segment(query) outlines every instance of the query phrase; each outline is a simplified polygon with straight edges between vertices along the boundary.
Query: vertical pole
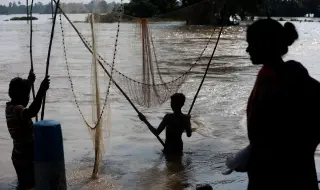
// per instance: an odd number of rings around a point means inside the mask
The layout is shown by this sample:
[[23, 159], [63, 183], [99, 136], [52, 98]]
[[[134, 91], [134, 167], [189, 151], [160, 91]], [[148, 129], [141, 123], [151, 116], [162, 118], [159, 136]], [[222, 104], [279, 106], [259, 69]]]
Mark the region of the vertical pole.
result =
[[[52, 18], [53, 20], [54, 15], [54, 11], [53, 0], [51, 0], [51, 8]], [[56, 6], [57, 6], [57, 5], [56, 4]]]
[[28, 21], [29, 17], [29, 6], [28, 8], [29, 4], [28, 0], [26, 0], [26, 4], [27, 18], [27, 23], [29, 23], [29, 19]]
[[[48, 53], [47, 57], [46, 70], [45, 76], [47, 77], [49, 72], [50, 59], [51, 53], [52, 44], [54, 35], [54, 32], [56, 20], [57, 12], [58, 14], [59, 4], [60, 0], [58, 0], [56, 3], [56, 7], [54, 16], [53, 21], [51, 32], [50, 40], [49, 45]], [[44, 116], [45, 105], [46, 97], [46, 93], [43, 98], [43, 102], [41, 116], [41, 120], [43, 120]]]
[[[30, 18], [31, 16], [30, 25], [30, 50], [29, 48], [30, 54], [30, 59], [31, 69], [29, 69], [33, 72], [34, 71], [33, 62], [33, 48], [32, 50], [33, 42], [33, 27], [32, 18], [33, 8], [33, 4], [34, 0], [31, 0], [30, 11]], [[35, 99], [35, 93], [34, 84], [32, 84], [32, 91], [33, 99]], [[38, 120], [38, 115], [36, 115], [36, 123]]]

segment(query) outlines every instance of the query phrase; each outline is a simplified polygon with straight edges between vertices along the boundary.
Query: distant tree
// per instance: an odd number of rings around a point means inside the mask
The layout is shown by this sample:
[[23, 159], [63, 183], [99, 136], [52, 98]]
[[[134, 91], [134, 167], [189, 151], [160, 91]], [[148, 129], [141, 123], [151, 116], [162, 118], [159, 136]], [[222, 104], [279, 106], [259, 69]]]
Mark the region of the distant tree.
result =
[[302, 3], [306, 13], [310, 13], [317, 14], [319, 10], [320, 0], [303, 0]]
[[[91, 1], [91, 2], [87, 4], [79, 3], [61, 3], [61, 6], [64, 7], [64, 11], [68, 13], [89, 13], [93, 10], [98, 10], [102, 13], [106, 13], [111, 12], [114, 6], [119, 4], [114, 2], [109, 4], [104, 0], [102, 0], [97, 3], [96, 2], [98, 1]], [[2, 5], [0, 5], [0, 14], [25, 14], [26, 12], [26, 5], [23, 5], [20, 0], [16, 2], [13, 2], [15, 1], [10, 2], [8, 6]], [[47, 14], [51, 14], [52, 10], [51, 7], [51, 3], [44, 4], [39, 1], [40, 2], [35, 2], [33, 8], [33, 13]]]
[[[125, 14], [140, 17], [151, 17], [159, 15], [168, 15], [178, 19], [185, 18], [189, 24], [213, 24], [222, 17], [220, 13], [225, 0], [209, 0], [205, 1], [201, 0], [130, 0], [130, 3], [123, 3]], [[251, 15], [264, 16], [270, 13], [270, 16], [303, 16], [308, 13], [312, 13], [316, 16], [320, 16], [320, 0], [227, 0], [226, 20], [231, 16], [239, 15], [243, 21]], [[97, 11], [101, 13], [107, 13], [119, 10], [120, 4], [115, 2], [107, 3], [106, 0], [97, 1], [93, 0], [86, 4], [80, 3], [62, 3], [61, 5], [67, 13], [89, 13], [93, 11]], [[8, 6], [0, 5], [0, 14], [25, 14], [26, 10], [26, 6], [21, 3], [21, 0], [17, 0], [17, 4], [15, 1], [10, 2]], [[51, 14], [51, 3], [44, 4], [40, 2], [34, 3], [33, 13]], [[174, 11], [183, 7], [188, 7], [180, 11]]]
[[8, 14], [8, 7], [4, 6], [5, 5], [0, 5], [0, 14]]
[[125, 4], [124, 6], [125, 14], [132, 15], [138, 17], [146, 17], [144, 18], [151, 17], [156, 16], [156, 15], [168, 13], [173, 11], [179, 8], [177, 0], [131, 0], [130, 3]]
[[17, 6], [16, 2], [13, 2], [12, 7], [14, 8], [18, 7]]
[[100, 1], [98, 5], [100, 10], [100, 13], [107, 13], [108, 11], [108, 5], [106, 1]]
[[151, 1], [143, 0], [133, 0], [130, 3], [126, 4], [125, 3], [124, 11], [125, 9], [125, 14], [135, 16], [135, 17], [146, 18], [154, 16], [157, 11], [157, 7], [150, 2]]
[[44, 14], [52, 14], [52, 9], [51, 4], [48, 4], [44, 5], [41, 12], [39, 13]]

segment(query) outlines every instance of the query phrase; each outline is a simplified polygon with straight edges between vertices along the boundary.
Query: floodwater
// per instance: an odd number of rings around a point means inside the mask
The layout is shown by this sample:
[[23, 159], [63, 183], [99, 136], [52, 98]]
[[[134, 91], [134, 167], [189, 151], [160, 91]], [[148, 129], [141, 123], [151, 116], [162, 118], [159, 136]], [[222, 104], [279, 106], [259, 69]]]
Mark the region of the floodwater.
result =
[[[94, 158], [93, 145], [87, 129], [76, 107], [71, 90], [63, 52], [62, 38], [59, 19], [57, 19], [49, 71], [52, 81], [46, 105], [45, 119], [53, 119], [61, 121], [63, 132], [67, 177], [69, 189], [177, 189], [195, 189], [196, 185], [208, 183], [216, 190], [227, 189], [246, 189], [247, 175], [233, 172], [230, 176], [222, 176], [226, 157], [247, 145], [245, 122], [246, 103], [259, 67], [251, 65], [249, 58], [245, 51], [245, 26], [228, 27], [224, 30], [207, 77], [192, 111], [192, 117], [199, 125], [193, 126], [199, 129], [191, 138], [184, 137], [184, 155], [181, 164], [167, 163], [161, 153], [161, 145], [144, 124], [138, 119], [137, 115], [125, 98], [112, 85], [109, 97], [110, 109], [109, 120], [112, 124], [107, 127], [111, 132], [109, 138], [105, 138], [105, 151], [101, 165], [99, 180], [90, 180]], [[2, 15], [0, 19], [0, 80], [0, 106], [3, 111], [0, 115], [0, 152], [0, 189], [13, 189], [16, 184], [16, 177], [11, 161], [12, 141], [8, 133], [4, 116], [5, 104], [9, 99], [7, 93], [9, 80], [16, 76], [26, 77], [30, 68], [29, 53], [29, 26], [26, 21], [3, 21], [15, 15]], [[166, 81], [179, 76], [187, 70], [200, 54], [214, 29], [210, 27], [187, 27], [180, 23], [155, 23], [151, 25], [159, 65]], [[77, 97], [86, 118], [90, 120], [91, 110], [90, 104], [91, 90], [90, 79], [91, 57], [66, 21], [63, 19], [67, 56]], [[318, 51], [320, 44], [320, 22], [295, 23], [301, 37], [290, 49], [290, 53], [284, 58], [300, 61], [306, 66], [313, 77], [320, 80], [320, 55]], [[115, 68], [127, 76], [139, 80], [141, 76], [141, 44], [137, 39], [137, 28], [135, 24], [121, 23], [115, 63]], [[45, 66], [52, 23], [48, 15], [35, 15], [40, 19], [34, 22], [34, 34], [33, 47], [35, 71], [37, 76], [36, 89], [45, 73]], [[217, 28], [213, 38], [199, 63], [192, 70], [179, 91], [186, 94], [187, 100], [183, 111], [187, 112], [197, 89], [215, 43], [219, 28]], [[112, 62], [117, 25], [118, 24], [100, 24], [96, 26], [96, 34], [98, 41], [98, 51], [108, 63]], [[152, 124], [157, 126], [165, 113], [170, 111], [169, 101], [162, 105], [154, 108], [146, 108], [138, 107], [147, 117]], [[90, 26], [84, 23], [76, 23], [77, 28], [90, 40]], [[70, 15], [72, 21], [84, 20], [85, 15]], [[101, 84], [102, 98], [105, 94], [107, 80], [102, 80]], [[319, 167], [319, 158], [317, 153], [315, 158]]]

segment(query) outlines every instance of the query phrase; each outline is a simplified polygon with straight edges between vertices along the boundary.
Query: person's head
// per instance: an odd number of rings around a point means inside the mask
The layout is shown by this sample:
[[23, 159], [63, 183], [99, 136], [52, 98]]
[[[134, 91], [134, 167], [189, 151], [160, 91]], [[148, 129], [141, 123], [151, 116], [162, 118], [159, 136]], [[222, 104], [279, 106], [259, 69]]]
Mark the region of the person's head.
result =
[[288, 47], [294, 43], [294, 41], [298, 39], [298, 34], [295, 27], [292, 23], [288, 22], [283, 25], [277, 21], [270, 18], [266, 19], [262, 19], [255, 22], [247, 28], [247, 38], [248, 46], [246, 51], [249, 53], [251, 60], [253, 64], [273, 64], [280, 60], [282, 60], [282, 56], [288, 52]]
[[28, 80], [20, 78], [21, 77], [16, 77], [11, 80], [9, 86], [9, 97], [11, 98], [11, 102], [13, 102], [17, 104], [20, 104], [26, 107], [29, 102], [30, 97], [29, 96], [31, 88], [30, 82]]
[[171, 96], [171, 107], [174, 112], [178, 112], [182, 110], [181, 109], [183, 106], [185, 102], [186, 97], [185, 96], [184, 94], [180, 93], [175, 93], [175, 94]]

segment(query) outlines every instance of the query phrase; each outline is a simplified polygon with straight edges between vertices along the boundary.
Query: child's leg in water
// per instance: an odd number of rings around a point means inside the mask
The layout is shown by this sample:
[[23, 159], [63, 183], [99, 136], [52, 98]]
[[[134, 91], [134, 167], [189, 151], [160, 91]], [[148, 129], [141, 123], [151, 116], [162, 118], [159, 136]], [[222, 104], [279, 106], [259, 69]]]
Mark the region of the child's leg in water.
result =
[[32, 162], [27, 162], [29, 163], [23, 162], [18, 162], [20, 161], [13, 160], [13, 164], [15, 168], [18, 178], [18, 185], [19, 189], [25, 190], [26, 189], [30, 189], [34, 188], [34, 166]]

